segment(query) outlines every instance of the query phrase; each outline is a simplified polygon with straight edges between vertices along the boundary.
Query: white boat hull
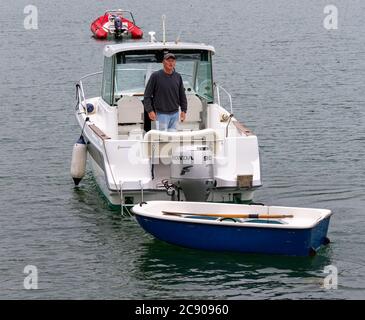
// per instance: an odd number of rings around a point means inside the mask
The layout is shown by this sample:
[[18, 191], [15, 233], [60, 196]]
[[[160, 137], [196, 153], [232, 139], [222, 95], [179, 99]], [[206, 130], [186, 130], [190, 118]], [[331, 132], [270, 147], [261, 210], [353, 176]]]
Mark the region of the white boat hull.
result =
[[[112, 206], [121, 206], [122, 204], [128, 207], [143, 202], [158, 200], [164, 201], [177, 200], [177, 197], [173, 198], [167, 194], [165, 189], [155, 190], [150, 189], [142, 191], [141, 189], [133, 190], [123, 190], [123, 196], [120, 191], [110, 189], [106, 180], [105, 173], [104, 171], [92, 157], [88, 152], [88, 159], [93, 175], [100, 190], [108, 202]], [[207, 200], [208, 202], [231, 203], [249, 203], [253, 200], [254, 192], [253, 190], [239, 191], [240, 198], [235, 198], [234, 194], [238, 190], [224, 188], [223, 190], [215, 190], [211, 192]], [[181, 196], [181, 200], [185, 200], [183, 193]]]

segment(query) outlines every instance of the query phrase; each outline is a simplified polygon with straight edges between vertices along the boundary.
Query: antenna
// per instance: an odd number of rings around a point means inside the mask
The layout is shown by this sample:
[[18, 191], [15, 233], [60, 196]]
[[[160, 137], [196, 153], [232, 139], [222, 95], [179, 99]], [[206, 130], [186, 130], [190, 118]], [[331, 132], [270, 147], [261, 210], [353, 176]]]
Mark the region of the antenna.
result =
[[163, 35], [163, 43], [165, 46], [166, 40], [166, 34], [165, 21], [166, 17], [163, 13], [162, 17], [162, 21]]

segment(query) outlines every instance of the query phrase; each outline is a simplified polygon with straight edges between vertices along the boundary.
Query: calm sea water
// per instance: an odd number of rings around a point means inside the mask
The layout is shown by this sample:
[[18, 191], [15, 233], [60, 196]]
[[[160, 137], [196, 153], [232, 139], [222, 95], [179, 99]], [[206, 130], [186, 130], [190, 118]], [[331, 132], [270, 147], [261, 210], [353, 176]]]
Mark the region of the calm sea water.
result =
[[[118, 212], [111, 211], [99, 193], [89, 171], [78, 190], [74, 188], [69, 172], [72, 147], [79, 134], [73, 112], [75, 103], [74, 82], [84, 74], [100, 70], [102, 65], [102, 49], [106, 42], [92, 40], [89, 28], [90, 22], [108, 8], [119, 7], [118, 1], [57, 1], [33, 0], [39, 11], [39, 29], [26, 31], [23, 27], [25, 0], [0, 3], [0, 67], [1, 123], [0, 132], [0, 299], [64, 298], [69, 299], [175, 299], [179, 298], [246, 299], [346, 299], [365, 298], [364, 212], [365, 200], [365, 98], [364, 94], [365, 52], [364, 1], [287, 0], [267, 1], [182, 1], [153, 0], [148, 2], [135, 0], [129, 8], [144, 31], [154, 30], [161, 40], [161, 14], [167, 14], [168, 39], [175, 39], [181, 31], [182, 40], [209, 43], [215, 47], [215, 79], [232, 92], [235, 115], [258, 135], [261, 150], [263, 187], [255, 193], [255, 201], [276, 205], [327, 208], [334, 212], [329, 231], [332, 243], [313, 258], [209, 253], [181, 248], [163, 243], [146, 234], [133, 219], [121, 217]], [[331, 2], [339, 9], [339, 30], [328, 31], [323, 26], [323, 8]], [[38, 267], [38, 290], [24, 290], [24, 268], [27, 264]], [[332, 264], [338, 268], [338, 289], [323, 289], [324, 268]]]

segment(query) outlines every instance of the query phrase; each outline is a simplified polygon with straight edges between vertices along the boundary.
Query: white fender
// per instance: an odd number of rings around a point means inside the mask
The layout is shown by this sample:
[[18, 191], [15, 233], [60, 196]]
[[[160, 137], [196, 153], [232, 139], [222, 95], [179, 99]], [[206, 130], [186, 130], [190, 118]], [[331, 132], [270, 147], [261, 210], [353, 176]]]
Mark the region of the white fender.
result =
[[76, 186], [77, 186], [85, 174], [86, 165], [87, 151], [87, 146], [82, 135], [75, 144], [73, 148], [71, 164], [71, 175], [73, 179]]

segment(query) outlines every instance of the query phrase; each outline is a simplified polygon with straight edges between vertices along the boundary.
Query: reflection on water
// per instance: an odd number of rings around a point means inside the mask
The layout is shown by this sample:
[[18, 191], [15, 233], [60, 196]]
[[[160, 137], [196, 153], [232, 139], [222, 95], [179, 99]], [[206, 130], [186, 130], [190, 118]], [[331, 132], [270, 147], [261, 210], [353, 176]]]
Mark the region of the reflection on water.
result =
[[286, 290], [295, 286], [317, 286], [320, 292], [323, 278], [323, 270], [325, 266], [331, 264], [330, 252], [327, 248], [320, 251], [318, 255], [312, 258], [306, 257], [295, 257], [260, 255], [251, 254], [219, 253], [209, 252], [178, 247], [154, 239], [143, 245], [143, 254], [140, 258], [139, 272], [138, 277], [142, 280], [148, 279], [147, 283], [150, 288], [158, 286], [168, 295], [177, 298], [189, 298], [192, 294], [197, 297], [214, 298], [267, 298], [271, 296], [284, 294]]

